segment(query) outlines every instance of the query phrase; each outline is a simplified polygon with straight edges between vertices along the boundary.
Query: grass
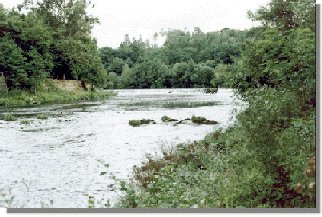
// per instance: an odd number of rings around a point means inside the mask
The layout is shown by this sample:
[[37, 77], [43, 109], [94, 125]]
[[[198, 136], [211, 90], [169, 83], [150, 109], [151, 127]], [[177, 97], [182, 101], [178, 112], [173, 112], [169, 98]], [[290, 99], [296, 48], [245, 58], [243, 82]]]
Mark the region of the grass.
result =
[[[186, 144], [179, 144], [176, 148], [163, 151], [163, 156], [158, 158], [149, 157], [147, 162], [134, 170], [134, 180], [122, 187], [125, 194], [117, 206], [125, 208], [312, 208], [316, 207], [315, 128], [315, 114], [314, 110], [295, 104], [301, 100], [288, 91], [283, 92], [276, 90], [266, 90], [251, 99], [249, 107], [237, 116], [237, 123], [225, 130], [217, 131], [209, 135], [202, 141]], [[195, 122], [205, 122], [203, 117], [194, 117]], [[263, 106], [263, 101], [268, 102]]]
[[6, 114], [4, 115], [0, 115], [0, 120], [9, 121], [9, 122], [12, 121], [16, 121], [17, 119], [14, 115], [10, 114]]
[[44, 114], [37, 114], [36, 118], [42, 120], [47, 120], [48, 118], [48, 116]]
[[20, 124], [27, 125], [31, 123], [31, 121], [29, 120], [22, 120], [21, 119]]
[[[135, 182], [129, 184], [125, 189], [126, 195], [119, 203], [118, 207], [136, 208], [140, 207], [145, 208], [225, 208], [247, 207], [249, 208], [262, 207], [314, 207], [314, 199], [292, 188], [289, 174], [281, 168], [276, 173], [276, 177], [270, 177], [265, 174], [265, 168], [261, 162], [257, 157], [256, 151], [248, 148], [245, 144], [246, 139], [244, 130], [239, 126], [230, 127], [226, 132], [215, 132], [209, 135], [203, 141], [187, 144], [179, 144], [176, 149], [167, 150], [163, 152], [163, 157], [158, 159], [149, 158], [147, 163], [135, 171]], [[306, 187], [314, 189], [315, 185], [311, 184]], [[274, 184], [279, 182], [281, 186]], [[283, 197], [277, 199], [278, 195]]]
[[[250, 150], [246, 149], [241, 145], [234, 150], [227, 151], [227, 147], [220, 145], [229, 134], [223, 135], [219, 132], [211, 134], [203, 141], [187, 144], [179, 144], [176, 149], [168, 150], [163, 152], [163, 158], [155, 159], [150, 158], [147, 163], [135, 171], [135, 179], [138, 184], [129, 185], [126, 189], [126, 195], [120, 203], [120, 207], [188, 208], [220, 208], [236, 206], [233, 201], [238, 199], [241, 195], [232, 193], [238, 188], [242, 188], [244, 193], [246, 190], [250, 195], [258, 183], [256, 180], [262, 178], [260, 165], [255, 158], [247, 168], [243, 167], [242, 173], [239, 172], [244, 158], [251, 159], [254, 153]], [[242, 206], [253, 207], [258, 203], [251, 204], [251, 200], [248, 204]], [[243, 172], [249, 169], [249, 173]]]
[[80, 101], [92, 101], [97, 100], [106, 99], [113, 95], [113, 92], [101, 91], [64, 91], [60, 90], [42, 91], [37, 92], [36, 94], [26, 91], [13, 90], [6, 93], [0, 95], [0, 106], [11, 107], [20, 107], [34, 105], [48, 104], [57, 103], [66, 103]]

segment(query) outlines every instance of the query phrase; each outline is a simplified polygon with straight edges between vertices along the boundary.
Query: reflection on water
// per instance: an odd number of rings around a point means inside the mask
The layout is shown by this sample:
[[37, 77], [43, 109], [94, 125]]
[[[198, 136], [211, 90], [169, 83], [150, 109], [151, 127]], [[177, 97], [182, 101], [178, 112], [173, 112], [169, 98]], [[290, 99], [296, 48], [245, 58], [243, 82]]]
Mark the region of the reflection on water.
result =
[[[0, 179], [0, 190], [8, 195], [14, 196], [10, 207], [31, 207], [84, 208], [88, 207], [88, 197], [95, 197], [97, 207], [103, 206], [108, 199], [112, 206], [121, 194], [119, 190], [119, 181], [131, 178], [133, 166], [143, 164], [146, 154], [160, 154], [162, 147], [170, 147], [179, 143], [202, 139], [208, 133], [220, 127], [225, 127], [234, 120], [235, 113], [242, 108], [243, 104], [234, 97], [232, 90], [222, 89], [216, 94], [206, 94], [200, 89], [164, 89], [160, 90], [117, 90], [118, 95], [109, 100], [104, 102], [46, 106], [29, 108], [3, 109], [0, 112], [14, 114], [19, 120], [12, 122], [0, 121], [0, 161], [2, 168]], [[161, 122], [161, 117], [165, 115], [179, 120], [188, 118], [193, 115], [206, 117], [207, 119], [219, 121], [220, 125], [181, 125], [175, 126]], [[127, 123], [130, 119], [154, 119], [157, 123], [134, 128]], [[39, 113], [48, 115], [48, 120], [40, 120], [36, 118]], [[30, 124], [21, 124], [22, 119], [30, 120]]]

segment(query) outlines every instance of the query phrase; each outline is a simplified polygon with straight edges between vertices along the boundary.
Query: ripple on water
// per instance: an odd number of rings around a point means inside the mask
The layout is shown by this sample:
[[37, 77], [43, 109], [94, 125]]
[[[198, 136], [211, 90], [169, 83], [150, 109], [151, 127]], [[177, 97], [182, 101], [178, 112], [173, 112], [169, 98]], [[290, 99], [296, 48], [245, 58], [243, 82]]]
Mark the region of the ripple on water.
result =
[[[0, 178], [0, 189], [11, 189], [10, 194], [15, 197], [10, 207], [29, 207], [84, 208], [88, 207], [88, 199], [93, 196], [97, 201], [102, 201], [100, 207], [108, 200], [113, 205], [122, 194], [119, 189], [119, 180], [128, 180], [132, 176], [133, 166], [138, 166], [145, 162], [147, 153], [160, 155], [163, 149], [177, 144], [201, 139], [208, 133], [219, 127], [225, 127], [234, 120], [233, 109], [240, 111], [244, 104], [234, 98], [233, 90], [220, 89], [217, 94], [206, 94], [200, 89], [162, 89], [158, 90], [117, 90], [118, 95], [105, 102], [59, 105], [13, 109], [4, 112], [20, 114], [18, 121], [8, 123], [0, 120], [0, 139], [0, 164], [5, 165]], [[191, 117], [192, 115], [203, 116], [210, 120], [220, 121], [219, 125], [202, 125], [198, 126], [186, 124], [175, 126], [162, 123], [161, 117], [166, 116], [182, 120]], [[132, 119], [144, 119], [154, 119], [157, 124], [134, 128], [127, 123]], [[36, 120], [37, 114], [49, 114], [48, 120]], [[20, 120], [26, 118], [35, 122], [21, 126]]]

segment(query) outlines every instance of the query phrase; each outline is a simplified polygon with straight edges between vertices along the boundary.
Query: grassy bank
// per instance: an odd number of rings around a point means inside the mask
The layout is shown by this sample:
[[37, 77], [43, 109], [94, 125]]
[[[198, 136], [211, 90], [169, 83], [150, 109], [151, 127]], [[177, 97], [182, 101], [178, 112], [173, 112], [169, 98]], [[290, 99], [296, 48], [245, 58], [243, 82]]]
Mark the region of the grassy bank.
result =
[[94, 100], [107, 99], [114, 94], [111, 92], [96, 90], [98, 91], [64, 91], [54, 89], [56, 90], [43, 91], [39, 91], [35, 94], [31, 92], [25, 91], [19, 91], [17, 90], [6, 93], [2, 93], [0, 96], [0, 106], [12, 107], [16, 107], [34, 105], [48, 104], [55, 103], [67, 103], [81, 101], [90, 101]]
[[[315, 207], [315, 116], [314, 109], [295, 104], [299, 99], [292, 99], [293, 95], [287, 91], [266, 90], [253, 96], [248, 109], [237, 116], [238, 122], [224, 131], [216, 132], [209, 135], [202, 141], [189, 144], [178, 145], [176, 149], [164, 151], [162, 158], [158, 159], [149, 158], [147, 163], [135, 171], [134, 180], [122, 189], [127, 193], [117, 206], [124, 207], [184, 208], [195, 207], [204, 208], [251, 207]], [[262, 102], [266, 102], [264, 107]]]

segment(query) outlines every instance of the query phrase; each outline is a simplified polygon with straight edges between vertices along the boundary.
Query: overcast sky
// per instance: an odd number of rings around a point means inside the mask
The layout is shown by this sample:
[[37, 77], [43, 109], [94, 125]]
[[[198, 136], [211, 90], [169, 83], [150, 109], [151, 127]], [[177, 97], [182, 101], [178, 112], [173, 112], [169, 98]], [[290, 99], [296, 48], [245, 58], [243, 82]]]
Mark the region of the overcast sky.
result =
[[[255, 11], [260, 6], [265, 6], [271, 0], [91, 0], [96, 5], [89, 12], [100, 19], [101, 24], [96, 26], [93, 31], [93, 36], [98, 39], [98, 47], [107, 46], [116, 48], [124, 39], [125, 34], [129, 34], [131, 39], [134, 37], [139, 38], [141, 34], [143, 39], [152, 39], [153, 34], [162, 30], [173, 29], [186, 29], [191, 31], [195, 27], [200, 27], [202, 31], [207, 32], [219, 30], [223, 28], [247, 29], [257, 24], [247, 18], [247, 10]], [[0, 0], [0, 1], [7, 9], [15, 6], [23, 0]]]

